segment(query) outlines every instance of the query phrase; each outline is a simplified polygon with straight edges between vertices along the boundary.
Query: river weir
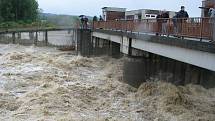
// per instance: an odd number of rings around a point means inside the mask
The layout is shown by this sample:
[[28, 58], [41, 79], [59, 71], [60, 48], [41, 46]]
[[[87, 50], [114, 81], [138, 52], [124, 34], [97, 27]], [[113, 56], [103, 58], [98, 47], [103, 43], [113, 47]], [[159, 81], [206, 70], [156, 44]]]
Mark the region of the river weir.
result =
[[215, 99], [214, 88], [208, 89], [203, 88], [202, 86], [190, 84], [185, 86], [178, 86], [153, 78], [143, 83], [137, 88], [129, 85], [123, 82], [123, 62], [128, 59], [125, 57], [118, 59], [111, 58], [106, 56], [88, 58], [76, 55], [76, 52], [68, 51], [70, 52], [60, 51], [55, 48], [45, 47], [25, 46], [10, 44], [1, 44], [0, 47], [1, 52], [0, 57], [0, 96], [0, 120], [5, 121], [12, 121], [16, 120], [21, 121], [34, 121], [38, 120], [43, 121], [81, 121], [85, 120], [90, 121], [201, 121], [215, 121]]

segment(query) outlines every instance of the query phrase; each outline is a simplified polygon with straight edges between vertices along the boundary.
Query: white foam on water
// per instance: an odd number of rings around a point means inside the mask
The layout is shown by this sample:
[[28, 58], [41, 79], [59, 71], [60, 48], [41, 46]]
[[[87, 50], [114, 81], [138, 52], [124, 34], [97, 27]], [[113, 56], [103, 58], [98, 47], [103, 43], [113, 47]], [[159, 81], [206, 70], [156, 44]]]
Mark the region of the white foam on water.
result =
[[38, 120], [53, 120], [98, 121], [184, 121], [196, 120], [211, 121], [215, 121], [215, 98], [214, 89], [204, 89], [203, 87], [195, 85], [177, 86], [167, 83], [157, 81], [151, 82], [147, 82], [141, 85], [139, 89], [134, 88], [122, 82], [122, 73], [123, 59], [114, 59], [107, 57], [103, 57], [87, 58], [79, 56], [70, 55], [66, 52], [62, 52], [52, 48], [29, 47], [18, 45], [0, 45], [1, 54], [0, 61], [4, 61], [0, 65], [0, 72], [2, 80], [0, 79], [0, 93], [0, 120], [13, 121], [18, 121], [23, 120], [27, 121]]

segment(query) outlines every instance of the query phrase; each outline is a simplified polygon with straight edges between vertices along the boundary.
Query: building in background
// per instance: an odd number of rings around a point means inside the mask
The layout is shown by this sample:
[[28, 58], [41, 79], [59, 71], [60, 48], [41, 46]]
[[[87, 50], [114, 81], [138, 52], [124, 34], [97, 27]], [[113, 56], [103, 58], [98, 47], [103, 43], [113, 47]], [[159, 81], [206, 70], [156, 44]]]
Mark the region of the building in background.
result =
[[[135, 20], [148, 19], [152, 18], [152, 19], [157, 17], [158, 13], [159, 15], [160, 10], [156, 10], [144, 9], [140, 9], [138, 10], [126, 11], [125, 15], [125, 19], [128, 20]], [[172, 11], [166, 11], [169, 13], [171, 19], [176, 13], [177, 12]]]
[[[160, 11], [160, 10], [141, 9], [137, 10], [126, 11], [126, 8], [109, 7], [104, 7], [103, 9], [102, 7], [103, 17], [104, 21], [117, 20], [138, 20], [145, 19], [156, 18]], [[176, 13], [177, 12], [172, 11], [166, 11], [169, 13], [171, 19]]]
[[202, 13], [201, 16], [204, 17], [209, 17], [208, 14], [210, 8], [214, 8], [215, 2], [215, 0], [206, 0], [202, 1], [202, 7], [198, 7], [202, 9]]
[[132, 11], [126, 11], [125, 15], [125, 19], [128, 20], [133, 20], [142, 19], [142, 11], [140, 10], [134, 10]]
[[103, 15], [103, 19], [106, 21], [120, 19], [125, 19], [125, 16], [126, 8], [122, 8], [110, 7], [104, 7], [103, 9], [102, 7]]

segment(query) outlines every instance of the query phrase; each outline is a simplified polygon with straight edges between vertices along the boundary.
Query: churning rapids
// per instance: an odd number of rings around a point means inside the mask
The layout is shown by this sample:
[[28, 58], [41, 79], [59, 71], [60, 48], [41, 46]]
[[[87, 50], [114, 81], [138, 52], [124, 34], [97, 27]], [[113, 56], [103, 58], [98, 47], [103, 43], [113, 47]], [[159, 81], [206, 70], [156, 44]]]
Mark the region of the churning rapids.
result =
[[122, 82], [122, 73], [123, 59], [114, 59], [107, 57], [86, 58], [80, 56], [76, 56], [70, 52], [63, 52], [53, 48], [44, 47], [27, 47], [19, 45], [0, 45], [0, 120], [3, 121], [215, 121], [215, 89], [204, 89], [203, 87], [195, 85], [179, 86], [175, 86], [169, 83], [158, 81], [153, 81], [144, 83], [137, 89]]

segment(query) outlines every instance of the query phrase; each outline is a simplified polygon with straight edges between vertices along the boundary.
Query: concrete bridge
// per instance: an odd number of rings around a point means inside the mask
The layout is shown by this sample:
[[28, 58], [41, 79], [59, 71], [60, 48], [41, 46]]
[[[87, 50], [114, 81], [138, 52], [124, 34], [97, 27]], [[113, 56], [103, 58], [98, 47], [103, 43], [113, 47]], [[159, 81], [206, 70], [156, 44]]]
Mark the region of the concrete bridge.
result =
[[[0, 32], [1, 35], [7, 34], [11, 34], [14, 42], [17, 38], [18, 33], [28, 32], [34, 34], [34, 38], [28, 38], [34, 40], [32, 44], [38, 39], [37, 32], [43, 32], [45, 37], [45, 43], [48, 43], [49, 32], [53, 31], [57, 32], [64, 31], [69, 33], [70, 31], [74, 32], [72, 36], [68, 36], [73, 38], [72, 39], [76, 41], [78, 51], [84, 56], [91, 56], [102, 55], [106, 54], [115, 57], [119, 57], [123, 55], [130, 57], [130, 59], [124, 65], [124, 80], [130, 84], [134, 86], [138, 86], [144, 81], [153, 77], [163, 80], [175, 83], [176, 84], [187, 84], [189, 83], [200, 84], [206, 87], [215, 87], [215, 45], [210, 42], [211, 35], [206, 32], [205, 33], [206, 29], [202, 30], [200, 36], [185, 36], [179, 35], [181, 38], [175, 37], [172, 33], [167, 36], [158, 36], [155, 34], [161, 32], [151, 29], [149, 31], [145, 31], [146, 29], [141, 25], [145, 29], [143, 31], [138, 28], [138, 30], [132, 29], [131, 28], [126, 30], [120, 27], [111, 29], [104, 26], [99, 26], [105, 24], [100, 22], [101, 25], [94, 23], [93, 29], [80, 29], [70, 28], [50, 29], [46, 29], [16, 30], [12, 30], [4, 31]], [[193, 32], [187, 34], [196, 35]], [[148, 24], [147, 27], [151, 27]], [[183, 35], [187, 35], [184, 32]], [[195, 29], [190, 29], [195, 31]], [[62, 36], [62, 40], [64, 39]]]
[[[139, 67], [150, 66], [145, 68], [157, 68], [153, 71], [159, 70], [163, 67], [161, 67], [163, 64], [164, 71], [172, 73], [179, 75], [178, 79], [174, 78], [172, 80], [176, 81], [183, 80], [186, 82], [179, 82], [182, 83], [197, 83], [195, 84], [203, 83], [202, 84], [209, 82], [215, 84], [214, 76], [215, 68], [215, 45], [209, 42], [205, 41], [199, 41], [192, 39], [187, 38], [183, 39], [172, 37], [155, 36], [155, 35], [136, 33], [130, 33], [118, 31], [104, 30], [93, 30], [92, 35], [93, 43], [99, 43], [97, 42], [103, 43], [108, 40], [113, 44], [110, 46], [118, 47], [118, 49], [113, 49], [119, 51], [122, 53], [131, 57], [144, 57], [148, 58], [148, 61], [153, 61]], [[147, 71], [143, 69], [137, 69], [137, 70], [130, 68], [132, 70], [136, 70], [131, 74], [129, 75], [133, 77], [126, 77], [132, 79], [136, 78], [136, 80], [142, 79], [134, 73], [140, 73], [137, 71]], [[152, 62], [159, 60], [158, 64]], [[155, 65], [158, 66], [160, 67], [155, 67]], [[152, 72], [146, 72], [149, 73], [154, 73]], [[138, 66], [135, 68], [139, 68]]]
[[141, 50], [155, 54], [166, 57], [186, 63], [193, 65], [213, 71], [215, 71], [215, 44], [210, 43], [186, 38], [185, 39], [181, 39], [173, 37], [165, 37], [146, 34], [130, 33], [117, 31], [105, 30], [94, 30], [92, 33], [92, 37], [94, 37], [112, 41], [113, 42], [120, 44], [120, 52], [132, 56], [140, 56], [139, 53], [135, 52], [135, 49]]
[[[185, 22], [178, 23], [181, 29], [179, 33], [175, 34], [173, 28], [173, 24], [172, 19], [168, 19], [168, 32], [163, 36], [158, 36], [155, 34], [164, 34], [159, 29], [159, 24], [154, 20], [132, 21], [126, 21], [122, 20], [114, 21], [106, 21], [94, 22], [93, 29], [91, 30], [80, 30], [81, 35], [85, 35], [79, 38], [80, 43], [80, 47], [79, 47], [83, 54], [90, 55], [88, 54], [95, 53], [107, 51], [106, 53], [116, 56], [118, 52], [133, 58], [142, 58], [142, 61], [131, 61], [125, 64], [125, 78], [129, 83], [131, 79], [132, 80], [131, 84], [138, 83], [142, 82], [139, 80], [144, 80], [148, 79], [152, 76], [156, 76], [159, 75], [160, 80], [165, 80], [173, 82], [177, 84], [186, 84], [188, 83], [201, 84], [207, 87], [215, 86], [215, 44], [211, 41], [213, 34], [209, 18], [191, 18]], [[166, 73], [170, 74], [170, 77], [164, 76]]]

